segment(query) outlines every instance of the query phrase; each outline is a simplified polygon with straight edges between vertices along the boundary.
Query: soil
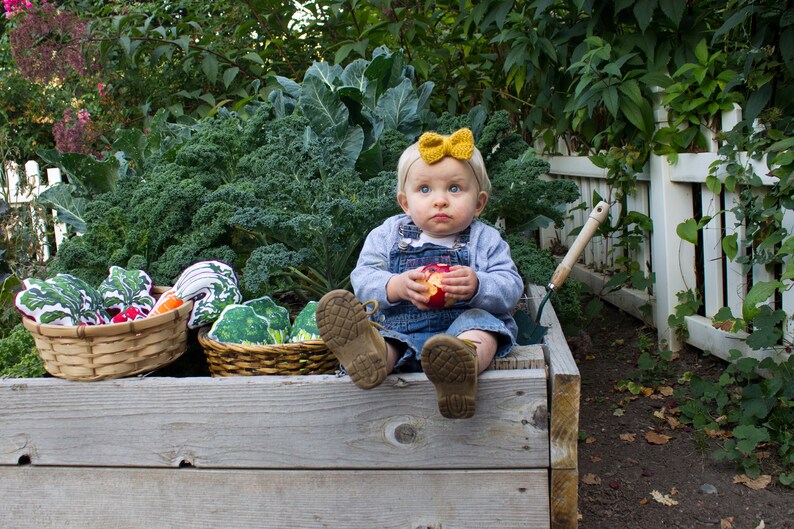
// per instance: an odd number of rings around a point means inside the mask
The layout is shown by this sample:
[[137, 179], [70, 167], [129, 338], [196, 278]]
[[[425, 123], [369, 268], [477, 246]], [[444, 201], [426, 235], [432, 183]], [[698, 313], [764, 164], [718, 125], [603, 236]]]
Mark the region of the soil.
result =
[[[763, 489], [754, 490], [733, 480], [743, 472], [731, 462], [718, 461], [712, 456], [719, 442], [688, 427], [672, 427], [666, 418], [675, 416], [675, 398], [656, 392], [650, 396], [641, 395], [632, 400], [629, 392], [616, 390], [617, 382], [629, 379], [636, 370], [636, 362], [643, 344], [654, 339], [655, 332], [634, 318], [607, 304], [599, 317], [578, 335], [569, 339], [581, 373], [582, 387], [580, 414], [579, 471], [579, 527], [583, 529], [662, 528], [714, 528], [719, 529], [794, 528], [794, 490], [773, 481]], [[676, 387], [680, 374], [690, 371], [702, 377], [718, 377], [725, 368], [724, 361], [687, 346], [670, 364], [670, 372], [658, 387]], [[650, 432], [671, 437], [665, 444], [653, 444], [644, 437]], [[659, 499], [666, 503], [665, 495], [678, 504], [666, 505], [653, 498], [652, 491], [660, 493]]]

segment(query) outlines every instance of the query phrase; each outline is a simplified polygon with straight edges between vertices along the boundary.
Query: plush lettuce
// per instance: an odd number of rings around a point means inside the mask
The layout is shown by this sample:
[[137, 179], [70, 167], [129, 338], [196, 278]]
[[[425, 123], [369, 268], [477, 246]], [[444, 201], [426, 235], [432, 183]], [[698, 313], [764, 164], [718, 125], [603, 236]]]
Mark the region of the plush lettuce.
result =
[[220, 342], [259, 345], [273, 343], [266, 320], [258, 316], [252, 307], [244, 305], [234, 304], [225, 307], [218, 318], [213, 324], [208, 334], [209, 338]]
[[319, 331], [317, 327], [316, 319], [317, 301], [311, 301], [301, 311], [296, 318], [292, 326], [289, 339], [290, 342], [300, 342], [320, 339]]
[[54, 277], [46, 280], [30, 278], [23, 281], [24, 289], [18, 293], [15, 299], [15, 305], [22, 314], [38, 323], [58, 325], [74, 325], [85, 324], [94, 325], [106, 323], [110, 320], [110, 316], [103, 306], [102, 297], [99, 291], [81, 279], [69, 274], [59, 274]]
[[111, 266], [108, 277], [100, 284], [98, 291], [102, 297], [105, 309], [112, 313], [116, 312], [121, 313], [131, 308], [135, 308], [144, 313], [150, 312], [156, 301], [151, 295], [152, 281], [148, 274], [141, 270], [127, 270], [118, 266]]
[[273, 343], [280, 344], [286, 343], [290, 333], [290, 317], [288, 309], [279, 305], [269, 297], [264, 297], [246, 301], [242, 304], [253, 308], [257, 315], [268, 321], [270, 335], [273, 339]]

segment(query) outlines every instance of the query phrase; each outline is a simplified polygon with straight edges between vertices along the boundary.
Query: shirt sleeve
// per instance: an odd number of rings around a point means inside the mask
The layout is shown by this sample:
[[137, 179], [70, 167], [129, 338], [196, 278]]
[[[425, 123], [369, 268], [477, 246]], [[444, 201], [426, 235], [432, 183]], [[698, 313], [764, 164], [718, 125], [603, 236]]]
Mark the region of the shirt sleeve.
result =
[[501, 236], [498, 231], [487, 226], [483, 226], [484, 230], [479, 236], [480, 240], [476, 241], [477, 255], [473, 265], [479, 281], [479, 287], [477, 292], [470, 302], [471, 307], [481, 308], [493, 314], [507, 313], [515, 307], [524, 289], [524, 283], [512, 259], [509, 246]]
[[391, 247], [393, 230], [392, 223], [387, 221], [370, 232], [365, 241], [358, 259], [357, 264], [351, 274], [351, 283], [354, 293], [360, 302], [371, 300], [376, 300], [381, 308], [388, 308], [397, 304], [388, 302], [387, 296], [386, 285], [393, 275], [389, 270], [389, 252]]

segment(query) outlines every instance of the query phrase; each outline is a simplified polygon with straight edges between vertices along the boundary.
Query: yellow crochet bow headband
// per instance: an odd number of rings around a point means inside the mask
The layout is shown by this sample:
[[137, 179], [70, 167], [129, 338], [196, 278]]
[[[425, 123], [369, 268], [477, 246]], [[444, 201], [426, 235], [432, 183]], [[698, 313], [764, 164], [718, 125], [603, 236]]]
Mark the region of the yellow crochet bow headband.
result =
[[473, 134], [469, 128], [460, 129], [449, 136], [444, 136], [433, 132], [429, 132], [422, 134], [418, 142], [418, 147], [420, 156], [426, 163], [431, 164], [435, 163], [448, 155], [460, 160], [466, 161], [470, 159], [474, 152], [474, 141]]

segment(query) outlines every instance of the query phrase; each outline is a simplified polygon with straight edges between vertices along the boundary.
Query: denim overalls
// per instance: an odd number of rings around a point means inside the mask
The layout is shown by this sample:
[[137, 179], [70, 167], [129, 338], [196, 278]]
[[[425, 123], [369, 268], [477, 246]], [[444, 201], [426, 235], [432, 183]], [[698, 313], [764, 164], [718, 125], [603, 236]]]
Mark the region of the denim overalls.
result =
[[[386, 338], [403, 344], [404, 352], [395, 365], [401, 371], [421, 371], [420, 360], [423, 346], [430, 337], [442, 333], [456, 336], [465, 331], [474, 329], [489, 331], [498, 335], [498, 346], [496, 357], [501, 357], [507, 354], [515, 343], [511, 333], [500, 319], [480, 308], [470, 308], [467, 303], [460, 301], [450, 308], [421, 311], [410, 302], [404, 301], [395, 306], [380, 311], [372, 318], [383, 327], [381, 334]], [[422, 266], [439, 263], [467, 266], [469, 262], [469, 245], [470, 227], [460, 233], [453, 247], [449, 248], [431, 243], [426, 243], [417, 247], [411, 245], [412, 241], [419, 238], [421, 230], [412, 223], [399, 226], [401, 240], [390, 250], [389, 261], [389, 272], [396, 274]]]

